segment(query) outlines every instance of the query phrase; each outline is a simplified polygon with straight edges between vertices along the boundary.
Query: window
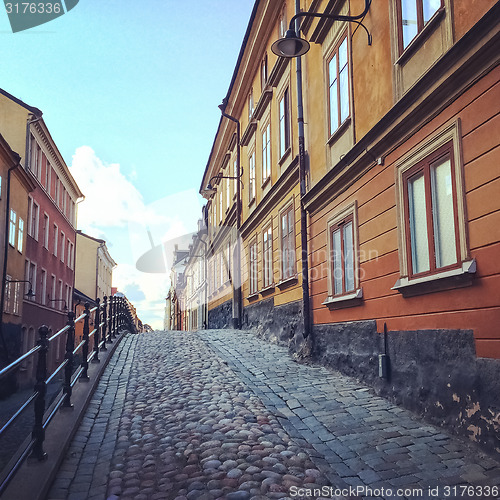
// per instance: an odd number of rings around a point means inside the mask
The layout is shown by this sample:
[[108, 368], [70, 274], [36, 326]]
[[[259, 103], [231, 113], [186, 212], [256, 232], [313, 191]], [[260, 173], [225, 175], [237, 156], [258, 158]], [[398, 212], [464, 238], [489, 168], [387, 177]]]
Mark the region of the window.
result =
[[[29, 279], [28, 277], [29, 283], [31, 283], [32, 284], [33, 292], [36, 293], [36, 264], [30, 261], [29, 266]], [[34, 295], [29, 298], [29, 300], [33, 301], [35, 300], [35, 296]]]
[[49, 243], [49, 218], [48, 214], [44, 213], [43, 231], [44, 233], [43, 246], [47, 249], [48, 249]]
[[251, 120], [254, 112], [254, 104], [253, 89], [251, 89], [248, 98], [248, 113], [249, 121]]
[[345, 36], [335, 49], [328, 64], [329, 84], [329, 102], [330, 124], [330, 135], [332, 135], [349, 116], [349, 80], [348, 55], [347, 36]]
[[24, 237], [24, 220], [20, 218], [19, 217], [18, 226], [18, 233], [17, 248], [20, 253], [24, 252], [23, 251]]
[[64, 306], [63, 303], [63, 284], [62, 280], [59, 280], [59, 299], [57, 303], [55, 304], [59, 304], [56, 307], [61, 310], [62, 310]]
[[37, 203], [31, 198], [29, 198], [29, 204], [28, 208], [29, 218], [29, 223], [28, 234], [38, 241], [39, 212], [39, 207]]
[[287, 152], [290, 146], [290, 124], [289, 101], [289, 89], [287, 88], [279, 102], [279, 119], [280, 141], [280, 158], [283, 158]]
[[249, 203], [250, 203], [255, 200], [256, 194], [256, 189], [255, 166], [255, 151], [253, 151], [249, 157]]
[[40, 298], [40, 302], [42, 305], [46, 305], [46, 298], [47, 296], [46, 291], [46, 287], [47, 285], [46, 280], [47, 274], [45, 269], [42, 269], [41, 271], [40, 288], [41, 294]]
[[263, 92], [267, 84], [268, 76], [268, 63], [267, 54], [266, 54], [263, 59], [261, 63], [260, 75], [261, 77], [261, 91]]
[[407, 245], [408, 267], [411, 275], [435, 272], [440, 269], [456, 265], [458, 261], [457, 223], [454, 202], [456, 196], [454, 182], [452, 158], [450, 147], [445, 147], [404, 174], [405, 217], [407, 222]]
[[273, 282], [273, 257], [272, 234], [272, 229], [271, 225], [263, 232], [263, 287], [266, 288], [270, 286]]
[[21, 284], [22, 283], [18, 282], [13, 284], [14, 285], [14, 289], [13, 306], [12, 313], [17, 316], [21, 315], [20, 314], [21, 289]]
[[223, 215], [224, 211], [223, 206], [223, 188], [222, 190], [223, 184], [221, 179], [219, 195], [219, 206], [220, 220], [222, 224], [223, 219]]
[[51, 290], [50, 294], [51, 302], [54, 302], [56, 297], [56, 285], [57, 281], [56, 280], [56, 276], [52, 274], [51, 279]]
[[226, 204], [227, 210], [229, 210], [231, 203], [230, 204], [231, 198], [230, 182], [231, 180], [229, 179], [225, 179], [226, 193]]
[[250, 244], [250, 295], [257, 293], [258, 289], [258, 253], [257, 242], [256, 240]]
[[70, 267], [70, 269], [74, 269], [74, 245], [73, 243], [68, 241], [68, 267]]
[[59, 232], [57, 224], [54, 224], [53, 228], [54, 230], [54, 243], [53, 250], [54, 256], [56, 256], [57, 258], [58, 250], [58, 238]]
[[262, 179], [264, 184], [270, 177], [271, 167], [271, 143], [270, 128], [270, 124], [268, 123], [263, 132], [262, 137]]
[[10, 212], [9, 236], [9, 244], [14, 247], [15, 247], [16, 243], [16, 231], [17, 219], [17, 215], [15, 211], [11, 209]]
[[282, 260], [281, 264], [282, 280], [290, 278], [295, 274], [295, 248], [294, 225], [294, 216], [293, 205], [290, 205], [286, 210], [282, 212], [280, 216], [281, 220], [281, 254]]
[[413, 39], [418, 35], [433, 16], [443, 5], [442, 0], [398, 0], [398, 16], [399, 36], [400, 52], [403, 52]]
[[33, 135], [31, 135], [31, 162], [30, 169], [33, 173], [35, 177], [39, 180], [41, 179], [41, 151], [40, 147], [37, 143]]
[[11, 279], [12, 279], [10, 275], [6, 275], [6, 280], [4, 286], [4, 312], [8, 314], [11, 310], [12, 295], [11, 290], [12, 282], [11, 284]]
[[346, 294], [355, 290], [354, 268], [354, 259], [355, 255], [354, 244], [353, 221], [352, 216], [349, 217], [338, 223], [331, 225], [330, 229], [331, 247], [332, 285], [333, 295], [341, 295]]
[[280, 14], [278, 28], [279, 37], [281, 38], [285, 37], [286, 32], [288, 28], [286, 14], [286, 4], [285, 4], [282, 9]]
[[217, 193], [214, 194], [213, 203], [213, 210], [214, 214], [213, 218], [214, 222], [214, 227], [216, 227], [218, 222], [217, 215], [217, 202], [216, 195]]
[[65, 236], [64, 232], [61, 232], [60, 237], [60, 245], [61, 243], [60, 251], [61, 249], [60, 254], [61, 262], [63, 262], [64, 264], [65, 258]]

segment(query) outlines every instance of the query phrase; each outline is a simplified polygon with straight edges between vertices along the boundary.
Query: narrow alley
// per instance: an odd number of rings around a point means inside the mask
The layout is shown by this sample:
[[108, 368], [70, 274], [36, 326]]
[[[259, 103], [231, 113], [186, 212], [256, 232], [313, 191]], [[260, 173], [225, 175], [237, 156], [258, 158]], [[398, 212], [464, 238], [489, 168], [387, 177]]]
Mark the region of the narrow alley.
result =
[[71, 500], [249, 499], [256, 500], [279, 498], [449, 498], [472, 497], [497, 498], [500, 481], [500, 464], [472, 444], [425, 423], [412, 414], [377, 396], [354, 380], [321, 367], [298, 364], [289, 357], [286, 348], [264, 342], [251, 333], [215, 330], [192, 333], [167, 331], [143, 335], [127, 335], [122, 341], [106, 370], [49, 493], [48, 500], [66, 499]]

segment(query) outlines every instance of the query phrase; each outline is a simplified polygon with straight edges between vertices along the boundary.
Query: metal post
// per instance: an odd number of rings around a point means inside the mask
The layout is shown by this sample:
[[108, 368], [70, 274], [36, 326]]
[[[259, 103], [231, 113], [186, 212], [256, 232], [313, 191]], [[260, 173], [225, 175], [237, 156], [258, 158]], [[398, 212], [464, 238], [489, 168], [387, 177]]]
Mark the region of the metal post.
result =
[[82, 347], [82, 360], [81, 365], [83, 369], [82, 374], [81, 372], [80, 380], [85, 381], [89, 381], [88, 370], [88, 363], [89, 341], [89, 335], [90, 331], [89, 327], [90, 319], [90, 306], [89, 302], [86, 302], [84, 308], [85, 306], [85, 314], [83, 330], [83, 339], [84, 343]]
[[65, 399], [63, 405], [64, 408], [72, 408], [71, 397], [72, 393], [71, 380], [74, 363], [74, 357], [73, 353], [75, 340], [75, 315], [71, 310], [68, 314], [68, 322], [69, 328], [67, 333], [66, 350], [65, 358], [67, 361], [65, 368], [65, 379], [63, 388], [63, 392], [65, 395]]
[[96, 299], [97, 307], [95, 312], [94, 321], [95, 332], [94, 335], [94, 356], [91, 363], [99, 363], [100, 361], [99, 356], [98, 358], [99, 352], [100, 330], [100, 299], [98, 298]]
[[109, 299], [109, 303], [108, 324], [108, 343], [112, 343], [113, 323], [113, 314], [114, 304], [113, 306], [114, 301], [114, 297], [110, 295]]
[[102, 305], [103, 310], [102, 323], [103, 323], [102, 332], [102, 341], [103, 341], [101, 350], [104, 351], [108, 350], [107, 349], [106, 344], [107, 338], [106, 340], [107, 326], [107, 296], [104, 296], [103, 301], [103, 307]]
[[113, 296], [113, 316], [112, 321], [113, 327], [112, 332], [113, 338], [116, 338], [117, 328], [117, 307], [118, 297]]
[[36, 372], [36, 378], [35, 391], [37, 394], [34, 405], [35, 421], [32, 433], [34, 441], [34, 446], [30, 458], [41, 461], [46, 459], [47, 455], [43, 449], [43, 443], [45, 436], [45, 432], [43, 426], [43, 418], [45, 410], [46, 382], [47, 374], [47, 354], [49, 346], [48, 335], [48, 327], [44, 325], [39, 328], [39, 339], [37, 343], [40, 347]]

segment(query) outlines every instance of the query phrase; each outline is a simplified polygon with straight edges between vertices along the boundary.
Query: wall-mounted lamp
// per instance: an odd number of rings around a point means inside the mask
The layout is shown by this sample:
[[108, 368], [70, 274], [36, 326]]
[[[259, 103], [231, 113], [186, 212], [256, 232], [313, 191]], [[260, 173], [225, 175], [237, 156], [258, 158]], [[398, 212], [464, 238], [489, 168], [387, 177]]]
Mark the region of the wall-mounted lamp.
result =
[[32, 285], [30, 281], [28, 280], [6, 280], [5, 283], [29, 283], [30, 287], [27, 293], [25, 294], [24, 295], [29, 298], [31, 298], [35, 297], [35, 294], [32, 288]]
[[307, 40], [300, 38], [297, 33], [300, 29], [294, 30], [294, 24], [297, 19], [303, 17], [310, 17], [330, 19], [340, 21], [355, 22], [366, 31], [368, 38], [368, 45], [372, 44], [372, 38], [369, 32], [359, 19], [363, 19], [370, 8], [371, 0], [365, 0], [365, 8], [361, 14], [354, 16], [347, 16], [323, 13], [301, 12], [292, 17], [289, 24], [289, 28], [286, 32], [285, 37], [274, 42], [271, 47], [272, 52], [279, 56], [287, 58], [292, 58], [301, 56], [308, 52], [310, 45]]

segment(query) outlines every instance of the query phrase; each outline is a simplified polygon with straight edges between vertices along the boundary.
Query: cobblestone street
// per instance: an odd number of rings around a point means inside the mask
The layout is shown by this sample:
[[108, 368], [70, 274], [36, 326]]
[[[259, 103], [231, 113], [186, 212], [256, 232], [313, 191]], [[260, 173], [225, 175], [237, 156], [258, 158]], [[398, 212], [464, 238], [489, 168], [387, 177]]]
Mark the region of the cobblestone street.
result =
[[[195, 333], [163, 332], [125, 337], [109, 364], [55, 480], [47, 499], [92, 500], [222, 499], [325, 498], [357, 496], [368, 498], [448, 498], [470, 496], [494, 498], [498, 495], [490, 488], [500, 486], [500, 464], [471, 444], [424, 423], [410, 413], [378, 397], [356, 381], [321, 367], [302, 365], [293, 361], [285, 348], [263, 342], [250, 333], [209, 330]], [[466, 485], [477, 487], [473, 490], [460, 488]]]

